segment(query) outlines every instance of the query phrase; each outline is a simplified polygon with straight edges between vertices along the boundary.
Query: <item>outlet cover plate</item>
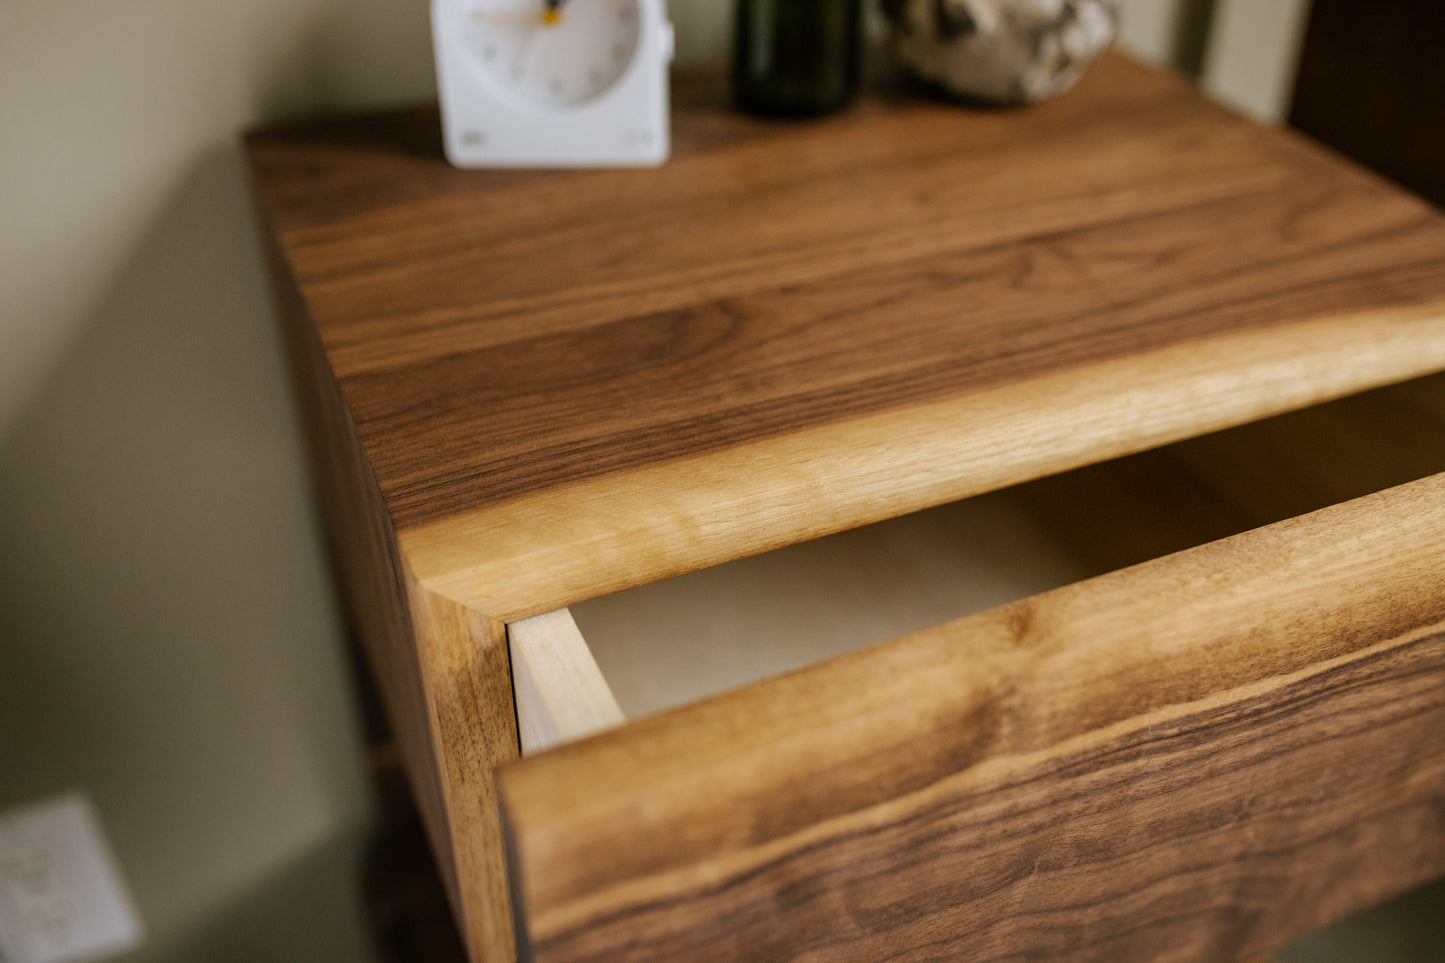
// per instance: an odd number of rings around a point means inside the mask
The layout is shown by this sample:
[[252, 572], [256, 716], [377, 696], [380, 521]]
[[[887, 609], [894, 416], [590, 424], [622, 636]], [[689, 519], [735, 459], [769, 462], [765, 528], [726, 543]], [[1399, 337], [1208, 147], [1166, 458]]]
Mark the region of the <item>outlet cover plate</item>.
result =
[[89, 800], [81, 794], [72, 794], [0, 814], [0, 959], [8, 963], [78, 963], [98, 960], [136, 948], [143, 939], [142, 927]]

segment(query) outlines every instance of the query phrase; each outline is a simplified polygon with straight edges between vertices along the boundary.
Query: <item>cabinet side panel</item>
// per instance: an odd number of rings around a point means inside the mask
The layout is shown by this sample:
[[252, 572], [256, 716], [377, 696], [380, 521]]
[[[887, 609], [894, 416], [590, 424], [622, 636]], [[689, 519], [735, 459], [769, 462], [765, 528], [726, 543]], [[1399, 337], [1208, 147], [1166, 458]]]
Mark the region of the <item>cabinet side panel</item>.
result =
[[459, 915], [471, 958], [478, 963], [515, 959], [514, 932], [495, 775], [498, 766], [518, 758], [519, 744], [505, 626], [452, 600], [429, 592], [425, 587], [409, 581], [410, 597], [427, 701], [427, 717], [434, 744], [450, 839]]
[[[291, 273], [267, 229], [267, 254], [320, 494], [345, 604], [400, 747], [408, 777], [472, 959], [482, 961], [514, 959], [513, 936], [492, 772], [496, 763], [519, 755], [503, 628], [453, 612], [416, 589], [399, 549], [391, 520], [334, 376]], [[457, 732], [459, 720], [480, 723], [458, 747], [439, 740], [441, 734]], [[485, 768], [470, 772], [480, 755]], [[484, 742], [485, 752], [471, 751]]]
[[806, 960], [1187, 960], [1244, 958], [1445, 872], [1445, 492], [1445, 474], [1074, 585], [686, 707], [522, 761], [502, 771], [502, 788], [528, 935], [538, 961]]

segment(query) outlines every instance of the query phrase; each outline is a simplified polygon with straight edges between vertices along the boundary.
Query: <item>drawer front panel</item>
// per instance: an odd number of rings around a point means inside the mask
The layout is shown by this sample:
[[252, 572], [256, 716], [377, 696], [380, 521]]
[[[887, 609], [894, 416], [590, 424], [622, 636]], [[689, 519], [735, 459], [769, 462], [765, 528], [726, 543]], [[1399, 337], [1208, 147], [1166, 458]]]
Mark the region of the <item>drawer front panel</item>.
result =
[[563, 747], [505, 768], [500, 778], [525, 946], [538, 961], [829, 959], [1227, 959], [1265, 948], [1445, 870], [1445, 474], [987, 612]]

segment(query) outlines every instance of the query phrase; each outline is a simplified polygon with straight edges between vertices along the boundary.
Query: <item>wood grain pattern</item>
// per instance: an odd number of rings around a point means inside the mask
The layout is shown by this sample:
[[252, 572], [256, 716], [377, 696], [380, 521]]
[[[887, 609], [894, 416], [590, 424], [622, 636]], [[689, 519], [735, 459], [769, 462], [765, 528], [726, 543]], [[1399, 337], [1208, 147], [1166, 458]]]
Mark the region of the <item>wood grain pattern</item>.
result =
[[586, 601], [568, 608], [627, 717], [642, 717], [1069, 584], [1233, 535], [1445, 471], [1445, 375], [1435, 375], [1057, 475]]
[[509, 624], [507, 629], [512, 663], [513, 685], [522, 754], [528, 755], [622, 724], [625, 720], [617, 702], [569, 611], [564, 609]]
[[503, 769], [502, 789], [535, 960], [543, 961], [822, 959], [1239, 959], [1445, 870], [1445, 475], [1438, 476], [1004, 607], [563, 747]]
[[450, 854], [458, 922], [472, 960], [507, 960], [515, 958], [512, 915], [494, 772], [501, 764], [519, 757], [519, 746], [504, 625], [408, 582], [416, 648], [421, 666], [426, 720], [435, 744], [436, 777], [442, 792], [448, 836], [438, 844]]
[[458, 172], [416, 147], [415, 117], [252, 138], [251, 151], [258, 177], [397, 526], [404, 531], [536, 494], [863, 418], [1161, 348], [1387, 308], [1445, 302], [1445, 222], [1429, 207], [1281, 132], [1258, 130], [1206, 103], [1184, 82], [1111, 58], [1069, 97], [1028, 112], [972, 112], [882, 93], [828, 124], [785, 126], [738, 116], [724, 109], [717, 77], [679, 90], [674, 160], [658, 171]]
[[1332, 398], [1361, 386], [1445, 368], [1445, 312], [1433, 308], [1371, 313], [1235, 334], [1074, 368], [926, 404], [917, 404], [547, 490], [403, 531], [399, 538], [418, 577], [433, 590], [506, 620], [544, 612], [575, 601], [1135, 451]]
[[1445, 220], [1433, 209], [1287, 133], [1257, 129], [1204, 102], [1185, 82], [1109, 57], [1070, 96], [1025, 112], [970, 112], [881, 89], [828, 123], [783, 126], [729, 112], [718, 72], [678, 79], [672, 162], [656, 171], [458, 172], [442, 160], [434, 111], [412, 111], [253, 133], [246, 146], [281, 289], [306, 362], [342, 567], [454, 897], [475, 960], [507, 959], [511, 946], [491, 769], [518, 752], [502, 625], [598, 594], [1445, 367]]

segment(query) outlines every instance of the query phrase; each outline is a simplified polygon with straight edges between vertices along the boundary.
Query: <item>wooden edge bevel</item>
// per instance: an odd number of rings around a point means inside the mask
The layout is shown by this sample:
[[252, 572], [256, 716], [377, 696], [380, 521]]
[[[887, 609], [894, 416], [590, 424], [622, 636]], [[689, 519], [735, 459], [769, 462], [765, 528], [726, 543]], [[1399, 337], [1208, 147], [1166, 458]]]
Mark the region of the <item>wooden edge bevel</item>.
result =
[[1428, 304], [1277, 326], [1182, 344], [927, 403], [864, 416], [700, 455], [570, 484], [399, 532], [402, 545], [420, 580], [433, 590], [509, 622], [622, 589], [1318, 403], [1445, 368], [1445, 304]]
[[529, 949], [541, 963], [822, 958], [846, 951], [848, 959], [1241, 959], [1445, 872], [1445, 474], [1040, 595], [651, 718], [502, 768], [501, 788]]
[[512, 623], [507, 629], [511, 658], [518, 729], [523, 756], [529, 755], [624, 724], [626, 719], [569, 610], [564, 609]]

